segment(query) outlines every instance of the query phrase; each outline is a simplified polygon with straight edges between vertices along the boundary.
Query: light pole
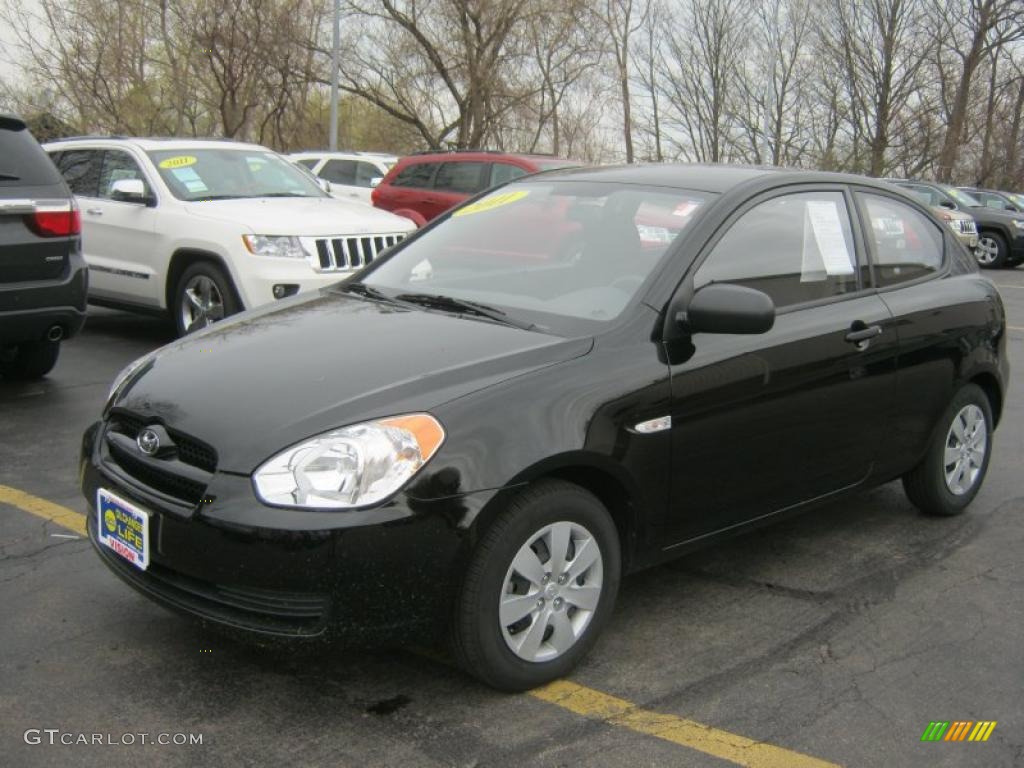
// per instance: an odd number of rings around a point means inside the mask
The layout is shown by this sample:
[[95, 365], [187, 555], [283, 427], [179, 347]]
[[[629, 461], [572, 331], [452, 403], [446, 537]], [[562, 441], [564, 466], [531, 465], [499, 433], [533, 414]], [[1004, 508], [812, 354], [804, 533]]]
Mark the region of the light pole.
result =
[[329, 149], [333, 151], [337, 150], [339, 93], [339, 60], [340, 38], [340, 0], [334, 0], [332, 40], [331, 75], [330, 118], [329, 141]]

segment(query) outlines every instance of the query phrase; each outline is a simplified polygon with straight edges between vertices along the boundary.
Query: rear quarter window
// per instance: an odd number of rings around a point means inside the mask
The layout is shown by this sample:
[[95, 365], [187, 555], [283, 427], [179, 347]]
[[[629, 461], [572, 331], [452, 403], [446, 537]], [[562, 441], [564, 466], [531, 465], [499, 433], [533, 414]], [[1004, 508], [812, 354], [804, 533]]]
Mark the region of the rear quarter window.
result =
[[412, 163], [401, 169], [390, 183], [392, 186], [401, 187], [424, 188], [429, 188], [438, 165], [437, 163]]
[[18, 123], [0, 118], [0, 188], [24, 186], [47, 186], [61, 183], [61, 177], [54, 165], [29, 131]]

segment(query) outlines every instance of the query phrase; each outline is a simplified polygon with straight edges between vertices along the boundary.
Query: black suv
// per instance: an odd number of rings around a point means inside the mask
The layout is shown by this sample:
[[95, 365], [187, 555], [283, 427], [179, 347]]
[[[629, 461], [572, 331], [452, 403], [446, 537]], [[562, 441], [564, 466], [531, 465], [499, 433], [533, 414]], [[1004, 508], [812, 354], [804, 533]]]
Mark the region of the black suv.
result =
[[79, 211], [62, 177], [21, 120], [11, 115], [0, 114], [0, 376], [9, 379], [28, 379], [43, 377], [53, 368], [58, 358], [60, 341], [77, 333], [84, 323], [86, 314], [87, 268], [82, 254]]
[[1016, 266], [1024, 260], [1024, 215], [987, 206], [971, 193], [949, 185], [930, 182], [903, 180], [892, 180], [895, 184], [909, 191], [930, 206], [958, 210], [974, 217], [979, 234], [978, 245], [973, 254], [982, 268], [995, 268]]

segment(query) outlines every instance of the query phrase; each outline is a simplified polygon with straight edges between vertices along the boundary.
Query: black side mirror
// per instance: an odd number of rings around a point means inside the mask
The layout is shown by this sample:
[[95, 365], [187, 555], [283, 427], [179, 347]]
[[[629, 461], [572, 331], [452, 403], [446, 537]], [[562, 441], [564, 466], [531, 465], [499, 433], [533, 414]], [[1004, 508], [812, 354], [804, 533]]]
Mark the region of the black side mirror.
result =
[[774, 325], [775, 307], [771, 298], [764, 292], [744, 286], [726, 283], [712, 283], [701, 288], [693, 296], [685, 310], [677, 313], [676, 319], [689, 333], [760, 334], [769, 331]]
[[946, 200], [942, 200], [939, 204], [941, 207], [953, 210], [956, 210], [956, 205], [952, 201]]

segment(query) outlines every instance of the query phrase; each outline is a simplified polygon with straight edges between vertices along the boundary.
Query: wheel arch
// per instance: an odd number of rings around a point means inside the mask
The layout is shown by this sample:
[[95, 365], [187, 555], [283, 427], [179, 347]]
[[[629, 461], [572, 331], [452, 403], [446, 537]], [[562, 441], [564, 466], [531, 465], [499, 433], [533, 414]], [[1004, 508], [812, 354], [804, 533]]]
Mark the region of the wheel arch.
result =
[[240, 308], [245, 308], [237, 286], [237, 282], [227, 261], [218, 254], [212, 251], [191, 247], [178, 248], [172, 255], [168, 267], [164, 290], [164, 296], [165, 306], [168, 312], [173, 312], [174, 293], [182, 274], [192, 265], [199, 262], [209, 262], [221, 268], [230, 281], [230, 287]]
[[1003, 395], [1002, 388], [997, 377], [993, 374], [989, 372], [981, 372], [975, 374], [969, 379], [969, 383], [972, 383], [980, 387], [985, 394], [989, 401], [993, 417], [993, 427], [998, 426], [1002, 412], [1003, 404]]
[[640, 491], [619, 466], [588, 454], [574, 453], [545, 460], [520, 473], [498, 493], [473, 521], [473, 541], [477, 540], [497, 516], [507, 508], [507, 501], [528, 485], [551, 479], [572, 483], [590, 492], [604, 505], [612, 519], [619, 536], [623, 572], [629, 571], [634, 563], [641, 522], [637, 511], [643, 507], [640, 497]]

